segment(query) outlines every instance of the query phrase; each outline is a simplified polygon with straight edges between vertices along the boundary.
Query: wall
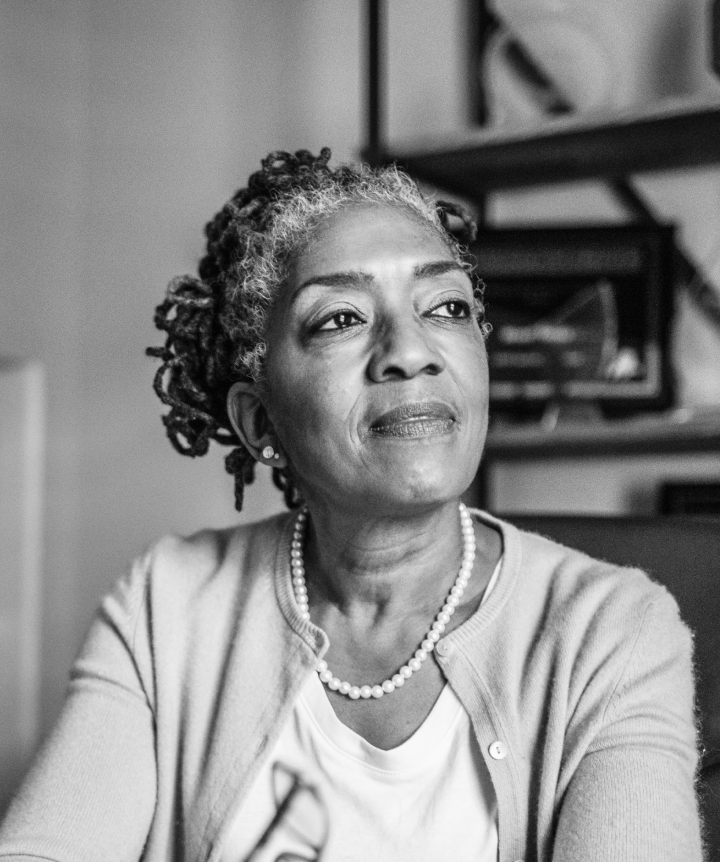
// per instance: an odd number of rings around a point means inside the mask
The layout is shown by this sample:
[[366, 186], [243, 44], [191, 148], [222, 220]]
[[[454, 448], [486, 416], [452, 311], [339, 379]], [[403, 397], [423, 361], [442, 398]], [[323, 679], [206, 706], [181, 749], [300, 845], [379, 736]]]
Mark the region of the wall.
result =
[[[4, 203], [0, 239], [3, 264], [0, 287], [0, 354], [40, 358], [46, 369], [48, 415], [44, 561], [42, 693], [43, 728], [53, 720], [64, 691], [68, 667], [99, 598], [143, 546], [165, 531], [189, 532], [204, 524], [225, 524], [235, 520], [231, 486], [218, 454], [196, 461], [181, 458], [169, 447], [159, 420], [160, 405], [150, 387], [155, 362], [143, 356], [144, 346], [159, 342], [150, 317], [171, 275], [192, 269], [202, 248], [201, 226], [269, 149], [285, 145], [281, 93], [286, 72], [279, 52], [269, 49], [284, 21], [283, 2], [195, 2], [188, 0], [53, 2], [9, 0], [0, 6], [0, 112], [3, 141], [0, 195]], [[280, 503], [265, 482], [246, 517], [255, 517]]]
[[653, 516], [659, 511], [662, 486], [667, 482], [720, 482], [720, 459], [715, 452], [653, 455], [632, 454], [612, 458], [602, 457], [530, 459], [495, 459], [487, 472], [487, 495], [494, 512], [511, 514], [536, 513], [575, 515], [598, 515], [631, 514], [637, 516]]

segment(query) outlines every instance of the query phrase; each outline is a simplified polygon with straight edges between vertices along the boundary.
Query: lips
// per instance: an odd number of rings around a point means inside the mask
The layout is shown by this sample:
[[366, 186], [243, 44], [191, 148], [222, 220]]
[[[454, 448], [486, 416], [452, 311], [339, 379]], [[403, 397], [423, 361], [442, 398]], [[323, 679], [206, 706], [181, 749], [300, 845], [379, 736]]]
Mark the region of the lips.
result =
[[394, 408], [378, 417], [372, 424], [370, 428], [370, 434], [376, 436], [402, 438], [416, 438], [450, 433], [455, 423], [455, 417], [453, 411], [445, 404], [441, 402], [417, 402], [404, 404]]

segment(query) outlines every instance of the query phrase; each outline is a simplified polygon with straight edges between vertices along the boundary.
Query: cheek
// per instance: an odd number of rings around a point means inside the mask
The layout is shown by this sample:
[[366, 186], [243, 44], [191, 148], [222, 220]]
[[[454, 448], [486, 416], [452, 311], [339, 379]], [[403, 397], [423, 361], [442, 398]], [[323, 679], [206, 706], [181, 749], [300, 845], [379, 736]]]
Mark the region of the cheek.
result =
[[297, 363], [287, 367], [283, 375], [273, 375], [269, 381], [268, 411], [272, 422], [281, 440], [289, 454], [295, 453], [296, 460], [303, 457], [304, 453], [322, 449], [331, 439], [337, 443], [349, 436], [352, 425], [352, 409], [357, 400], [357, 393], [350, 380], [351, 375], [338, 374], [337, 362]]
[[466, 345], [466, 349], [457, 353], [455, 361], [456, 374], [461, 387], [467, 394], [468, 401], [474, 404], [487, 402], [489, 391], [489, 370], [487, 354], [484, 340], [474, 340]]

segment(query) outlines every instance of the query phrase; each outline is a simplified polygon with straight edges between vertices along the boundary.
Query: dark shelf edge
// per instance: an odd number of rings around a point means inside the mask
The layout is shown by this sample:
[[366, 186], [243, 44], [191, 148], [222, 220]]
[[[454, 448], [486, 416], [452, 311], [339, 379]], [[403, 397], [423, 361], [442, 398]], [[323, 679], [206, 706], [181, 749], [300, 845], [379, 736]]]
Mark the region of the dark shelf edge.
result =
[[493, 429], [489, 432], [484, 455], [491, 459], [526, 458], [566, 458], [596, 456], [674, 454], [698, 452], [716, 452], [720, 456], [720, 413], [681, 422], [664, 419], [616, 420], [593, 426], [561, 427], [549, 433], [539, 429], [515, 428], [504, 426]]
[[485, 132], [471, 131], [450, 143], [445, 142], [436, 148], [405, 151], [390, 149], [383, 157], [384, 162], [395, 162], [417, 178], [450, 192], [473, 199], [489, 191], [599, 178], [612, 178], [638, 172], [700, 166], [720, 163], [720, 100], [689, 104], [675, 101], [635, 114], [621, 113], [605, 119], [583, 117], [550, 121], [543, 127], [504, 135], [496, 130]]

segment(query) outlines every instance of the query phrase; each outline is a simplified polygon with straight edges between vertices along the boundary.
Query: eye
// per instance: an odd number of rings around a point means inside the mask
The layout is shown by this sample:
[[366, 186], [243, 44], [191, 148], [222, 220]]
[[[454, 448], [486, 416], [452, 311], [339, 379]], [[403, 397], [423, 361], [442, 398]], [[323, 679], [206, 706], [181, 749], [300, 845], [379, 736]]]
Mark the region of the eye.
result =
[[432, 316], [450, 319], [465, 319], [470, 317], [471, 312], [469, 304], [465, 300], [453, 299], [433, 308], [430, 313]]
[[323, 320], [314, 327], [314, 331], [318, 332], [341, 331], [360, 324], [363, 322], [357, 313], [347, 310], [335, 312], [332, 316]]

